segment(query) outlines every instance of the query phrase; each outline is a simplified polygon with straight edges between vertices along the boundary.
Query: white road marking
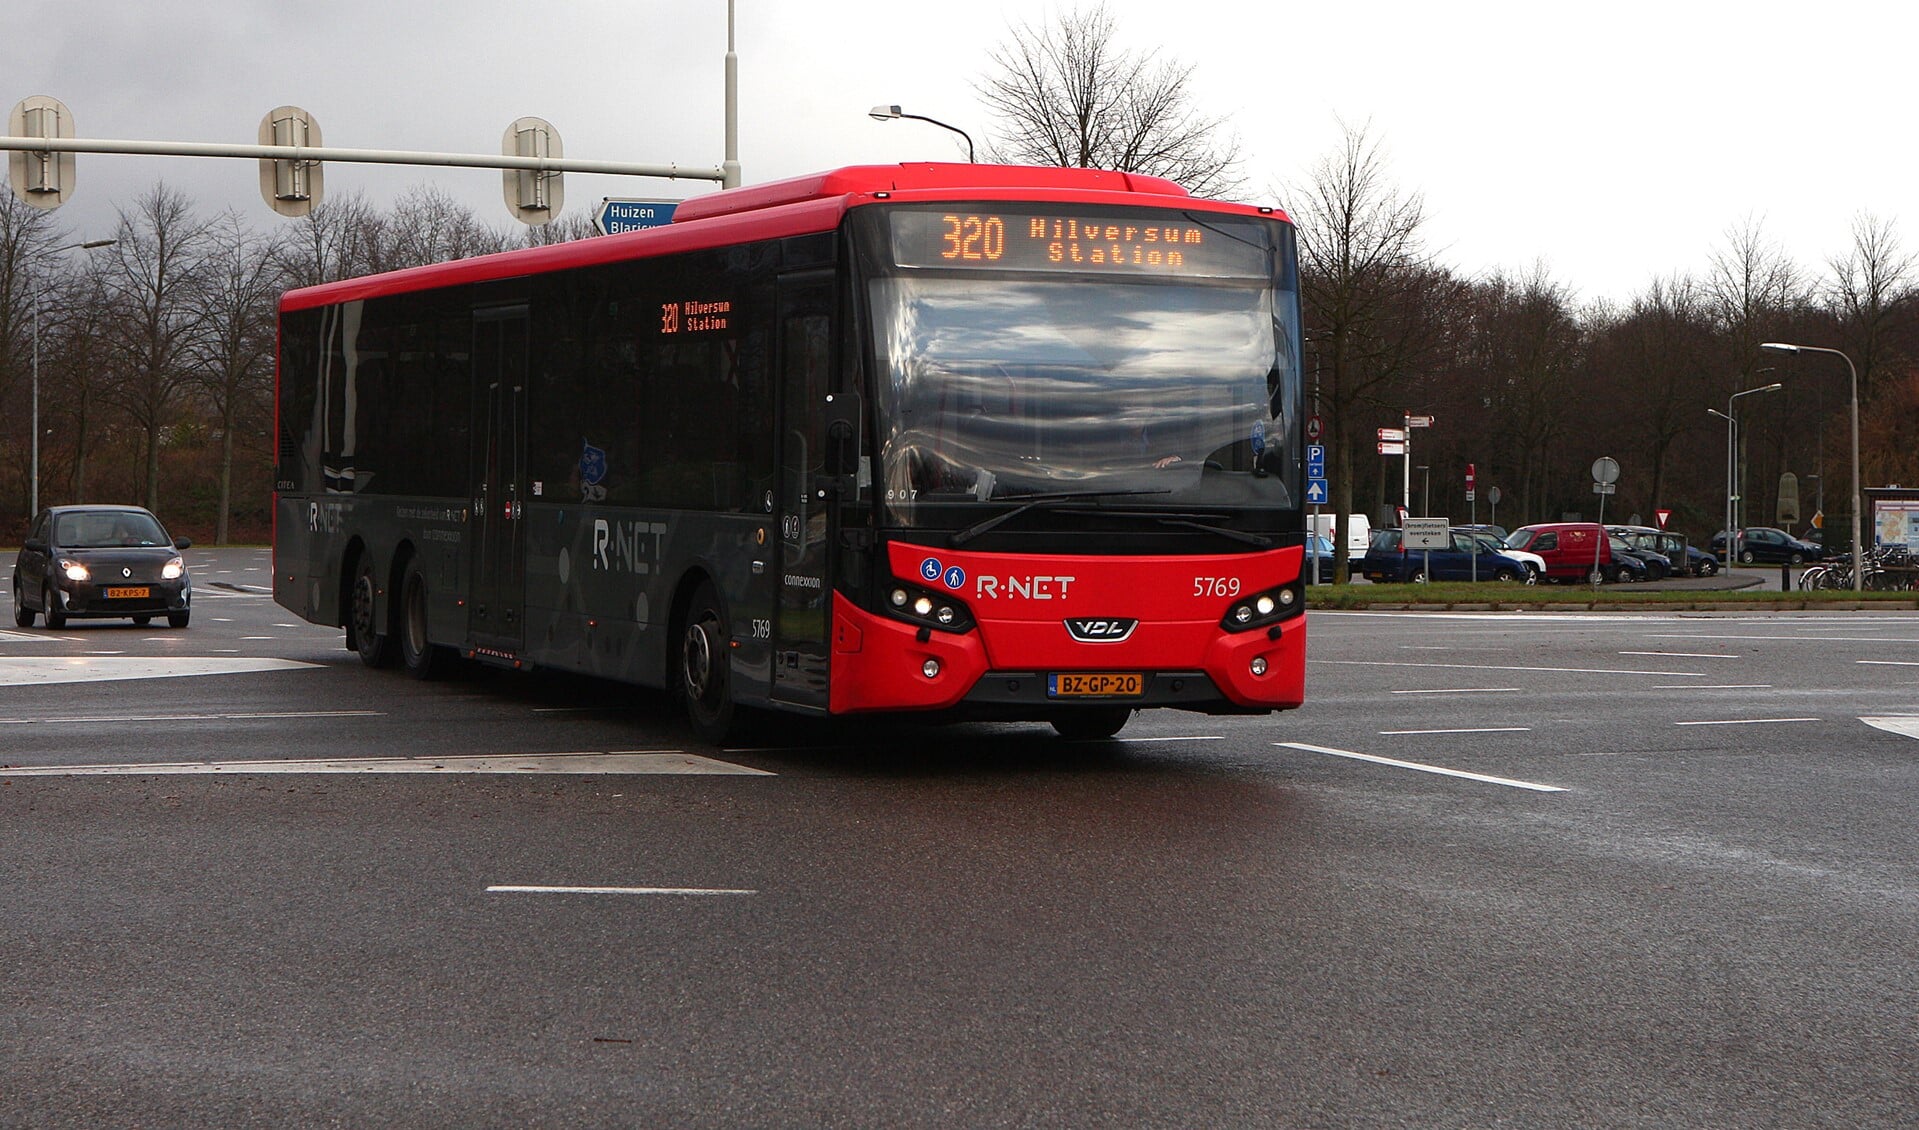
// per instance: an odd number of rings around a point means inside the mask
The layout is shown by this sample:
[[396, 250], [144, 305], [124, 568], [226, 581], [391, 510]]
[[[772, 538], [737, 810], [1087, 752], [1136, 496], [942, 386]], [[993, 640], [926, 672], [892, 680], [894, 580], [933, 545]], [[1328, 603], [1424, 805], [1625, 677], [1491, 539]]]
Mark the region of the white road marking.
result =
[[1683, 689], [1692, 690], [1715, 689], [1770, 689], [1772, 684], [1733, 684], [1711, 685], [1689, 684], [1671, 684], [1669, 685], [1655, 685], [1652, 689]]
[[1187, 736], [1148, 736], [1119, 738], [1115, 740], [1130, 744], [1161, 742], [1224, 740], [1224, 735], [1191, 735]]
[[39, 685], [58, 683], [168, 678], [308, 669], [318, 668], [320, 664], [273, 658], [232, 658], [161, 656], [157, 657], [34, 657], [0, 658], [0, 686]]
[[1641, 656], [1699, 658], [1737, 659], [1742, 657], [1736, 654], [1714, 653], [1680, 653], [1657, 651], [1622, 651], [1617, 654], [1624, 656]]
[[353, 717], [383, 717], [386, 712], [369, 710], [341, 710], [333, 711], [262, 712], [78, 716], [60, 717], [0, 717], [0, 725], [57, 724], [67, 725], [96, 723], [105, 724], [181, 721], [284, 719]]
[[773, 776], [770, 772], [676, 751], [545, 753], [491, 756], [264, 760], [243, 761], [35, 766], [0, 769], [0, 777], [282, 774], [533, 774], [605, 775], [658, 774]]
[[1875, 665], [1914, 666], [1919, 666], [1919, 661], [1874, 660], [1871, 659], [1855, 660], [1858, 664]]
[[1310, 659], [1310, 663], [1326, 664], [1432, 668], [1455, 670], [1473, 669], [1546, 673], [1590, 673], [1614, 675], [1643, 675], [1673, 677], [1706, 677], [1705, 673], [1678, 671], [1658, 671], [1630, 669], [1550, 667], [1527, 665], [1499, 665], [1448, 663], [1420, 663], [1405, 661], [1373, 661]]
[[1818, 722], [1822, 719], [1814, 717], [1789, 717], [1783, 718], [1732, 719], [1726, 720], [1679, 721], [1673, 724], [1680, 726], [1708, 726]]
[[1861, 717], [1860, 720], [1870, 726], [1889, 732], [1919, 739], [1919, 716], [1882, 716], [1880, 717]]
[[584, 894], [645, 895], [747, 895], [758, 894], [756, 889], [718, 889], [696, 888], [579, 886], [491, 885], [484, 889], [489, 893]]
[[1729, 640], [1775, 641], [1808, 642], [1815, 639], [1822, 642], [1919, 643], [1919, 638], [1900, 638], [1848, 636], [1766, 635], [1714, 635], [1690, 633], [1684, 634], [1648, 634], [1649, 638], [1663, 638]]
[[1490, 688], [1462, 688], [1442, 689], [1392, 690], [1391, 694], [1417, 695], [1444, 694], [1494, 693], [1517, 692], [1521, 688], [1509, 687], [1494, 687]]
[[1513, 732], [1529, 732], [1532, 727], [1522, 726], [1509, 727], [1430, 729], [1398, 730], [1379, 731], [1378, 733], [1384, 736], [1488, 733]]
[[1475, 773], [1303, 743], [1279, 742], [1276, 746], [1442, 775], [1541, 792], [1558, 792], [1567, 790], [1559, 787]]

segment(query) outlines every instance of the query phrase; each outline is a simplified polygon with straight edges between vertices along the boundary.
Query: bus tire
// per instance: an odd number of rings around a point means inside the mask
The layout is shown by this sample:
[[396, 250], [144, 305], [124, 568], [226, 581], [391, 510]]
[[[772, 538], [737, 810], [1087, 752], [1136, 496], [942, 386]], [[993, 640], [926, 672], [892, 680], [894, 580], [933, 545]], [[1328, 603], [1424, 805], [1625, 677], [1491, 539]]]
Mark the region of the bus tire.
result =
[[715, 591], [710, 582], [702, 582], [686, 609], [679, 661], [679, 688], [694, 735], [710, 744], [721, 745], [734, 735], [739, 713], [731, 694], [729, 632]]
[[357, 563], [348, 614], [348, 645], [357, 652], [364, 665], [374, 668], [392, 666], [394, 649], [390, 638], [377, 619], [377, 580], [370, 558], [363, 555]]
[[1054, 716], [1050, 723], [1060, 737], [1067, 740], [1102, 740], [1112, 738], [1126, 725], [1134, 711], [1130, 707], [1111, 707], [1085, 710]]
[[414, 678], [423, 681], [435, 678], [444, 666], [441, 649], [430, 642], [427, 626], [428, 586], [415, 558], [410, 559], [405, 567], [402, 583], [399, 630], [400, 658], [405, 671]]

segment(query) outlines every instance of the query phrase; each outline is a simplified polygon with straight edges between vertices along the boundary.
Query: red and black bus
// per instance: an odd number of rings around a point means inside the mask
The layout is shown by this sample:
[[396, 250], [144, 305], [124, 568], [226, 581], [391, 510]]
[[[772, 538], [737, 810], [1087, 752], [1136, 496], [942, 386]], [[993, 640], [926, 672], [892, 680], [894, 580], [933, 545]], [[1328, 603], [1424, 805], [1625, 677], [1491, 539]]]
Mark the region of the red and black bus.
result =
[[929, 717], [1048, 720], [1066, 736], [1109, 736], [1145, 706], [1231, 714], [1291, 708], [1303, 701], [1304, 621], [1300, 342], [1294, 228], [1276, 210], [1198, 200], [1164, 179], [1081, 169], [915, 164], [855, 168], [692, 198], [665, 227], [292, 290], [281, 300], [274, 590], [277, 602], [315, 623], [339, 625], [365, 662], [429, 676], [443, 656], [574, 671], [673, 691], [705, 740], [723, 740], [743, 707], [836, 715], [913, 711]]

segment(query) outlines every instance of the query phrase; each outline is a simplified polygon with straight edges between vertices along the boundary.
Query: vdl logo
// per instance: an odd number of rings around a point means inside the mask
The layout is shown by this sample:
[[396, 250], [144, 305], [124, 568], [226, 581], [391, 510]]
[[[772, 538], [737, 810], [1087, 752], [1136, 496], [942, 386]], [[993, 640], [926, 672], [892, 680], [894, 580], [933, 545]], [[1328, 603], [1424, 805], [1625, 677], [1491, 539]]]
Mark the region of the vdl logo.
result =
[[957, 565], [946, 567], [937, 557], [928, 557], [921, 562], [920, 571], [922, 578], [928, 582], [943, 582], [949, 589], [958, 590], [964, 585], [966, 578], [963, 568]]

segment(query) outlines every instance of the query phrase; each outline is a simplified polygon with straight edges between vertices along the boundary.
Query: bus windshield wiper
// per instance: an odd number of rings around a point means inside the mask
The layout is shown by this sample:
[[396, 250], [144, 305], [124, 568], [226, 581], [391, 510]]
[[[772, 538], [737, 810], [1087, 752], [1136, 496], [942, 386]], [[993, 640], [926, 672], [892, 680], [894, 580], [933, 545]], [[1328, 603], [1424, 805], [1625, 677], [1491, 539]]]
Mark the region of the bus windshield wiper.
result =
[[1206, 523], [1189, 518], [1176, 515], [1157, 515], [1152, 515], [1154, 520], [1164, 525], [1190, 528], [1222, 536], [1261, 548], [1270, 548], [1273, 544], [1272, 539], [1265, 536]]
[[1020, 505], [954, 533], [949, 540], [950, 545], [958, 547], [1024, 513], [1042, 506], [1107, 498], [1162, 494], [1170, 493], [1169, 489], [1125, 490], [1047, 493], [1003, 496], [999, 501], [1018, 501]]

